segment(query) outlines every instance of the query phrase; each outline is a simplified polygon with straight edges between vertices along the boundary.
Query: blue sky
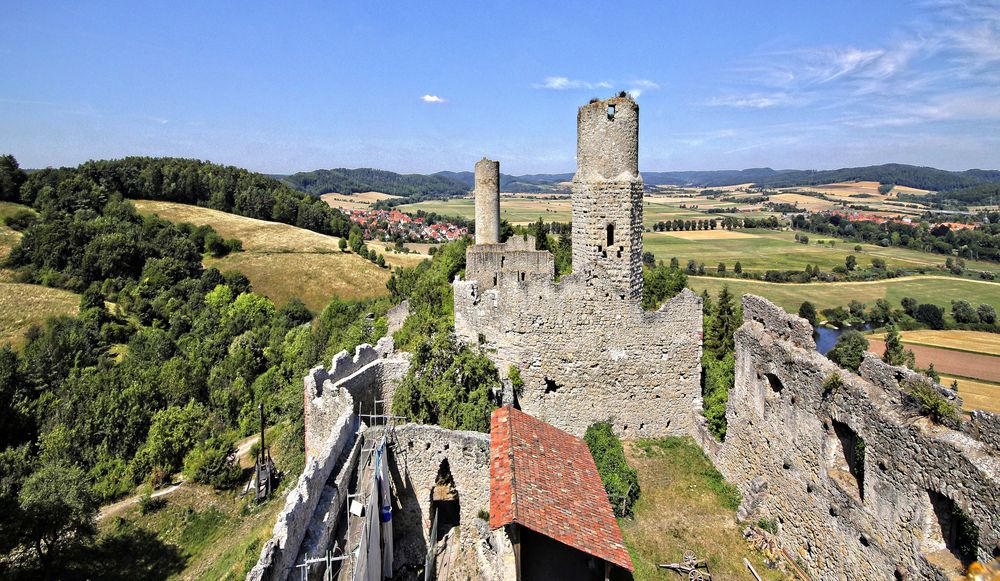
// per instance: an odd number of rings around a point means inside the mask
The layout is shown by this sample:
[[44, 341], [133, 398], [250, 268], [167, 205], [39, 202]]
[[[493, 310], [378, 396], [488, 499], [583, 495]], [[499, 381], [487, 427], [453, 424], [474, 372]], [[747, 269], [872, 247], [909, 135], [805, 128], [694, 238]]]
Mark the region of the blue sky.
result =
[[335, 167], [375, 167], [405, 172], [468, 170], [483, 154], [498, 159], [507, 173], [563, 172], [575, 169], [575, 109], [592, 97], [606, 97], [621, 89], [632, 91], [641, 105], [640, 167], [647, 171], [761, 167], [824, 168], [897, 162], [956, 169], [1000, 167], [1000, 0], [854, 1], [546, 2], [407, 1], [317, 2], [0, 2], [0, 152], [14, 153], [24, 167], [74, 165], [85, 160], [137, 154], [195, 157], [276, 173]]

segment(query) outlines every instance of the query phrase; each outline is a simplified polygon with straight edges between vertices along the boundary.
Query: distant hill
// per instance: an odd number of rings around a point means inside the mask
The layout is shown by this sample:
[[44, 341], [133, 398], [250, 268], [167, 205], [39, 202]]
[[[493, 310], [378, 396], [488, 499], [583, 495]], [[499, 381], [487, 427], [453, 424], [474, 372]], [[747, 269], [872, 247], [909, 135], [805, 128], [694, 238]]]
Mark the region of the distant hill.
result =
[[471, 186], [461, 181], [439, 174], [426, 175], [420, 174], [398, 174], [393, 172], [368, 168], [351, 169], [337, 168], [336, 169], [302, 172], [281, 178], [284, 182], [301, 191], [317, 196], [332, 192], [347, 194], [374, 191], [405, 197], [420, 195], [428, 197], [451, 197], [465, 195]]
[[[732, 170], [656, 172], [641, 172], [647, 186], [717, 187], [749, 183], [762, 187], [778, 188], [855, 181], [874, 181], [940, 192], [950, 192], [1000, 182], [1000, 170], [984, 170], [974, 169], [958, 172], [901, 164], [880, 165], [829, 170], [801, 170], [762, 168]], [[299, 173], [279, 178], [299, 190], [316, 196], [329, 192], [348, 193], [377, 191], [408, 198], [454, 197], [467, 194], [474, 187], [474, 173], [469, 171], [457, 172], [443, 171], [432, 174], [399, 174], [383, 170], [341, 168]], [[501, 174], [501, 192], [569, 192], [561, 183], [572, 180], [573, 173], [519, 175]], [[968, 194], [978, 199], [979, 189]]]

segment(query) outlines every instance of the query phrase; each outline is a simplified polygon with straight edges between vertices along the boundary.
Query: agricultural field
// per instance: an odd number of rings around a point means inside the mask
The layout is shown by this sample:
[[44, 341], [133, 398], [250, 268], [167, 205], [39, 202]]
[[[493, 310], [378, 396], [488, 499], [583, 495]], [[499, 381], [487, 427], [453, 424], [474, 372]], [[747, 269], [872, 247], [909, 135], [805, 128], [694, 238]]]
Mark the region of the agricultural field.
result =
[[762, 577], [769, 580], [786, 579], [780, 573], [765, 566], [760, 554], [751, 549], [742, 536], [743, 527], [736, 522], [735, 514], [739, 503], [739, 495], [735, 488], [725, 482], [692, 439], [675, 438], [647, 439], [623, 442], [629, 466], [637, 469], [641, 493], [634, 507], [634, 519], [619, 519], [619, 526], [635, 567], [633, 577], [636, 581], [671, 580], [682, 579], [677, 573], [656, 567], [658, 563], [681, 562], [685, 551], [693, 551], [697, 557], [707, 559], [714, 579], [750, 579], [741, 559], [748, 558]]
[[[917, 330], [900, 332], [901, 340], [908, 345], [920, 345], [930, 347], [990, 355], [1000, 357], [1000, 334], [977, 331], [957, 330]], [[875, 339], [884, 339], [884, 334], [872, 334]]]
[[319, 197], [331, 207], [345, 211], [360, 209], [368, 209], [378, 201], [389, 199], [398, 198], [398, 196], [377, 192], [365, 192], [347, 195], [335, 193], [324, 194]]
[[[205, 266], [228, 270], [238, 270], [249, 278], [255, 291], [267, 296], [281, 306], [293, 297], [298, 297], [314, 312], [323, 308], [333, 295], [349, 299], [382, 296], [388, 293], [385, 284], [392, 273], [352, 253], [340, 252], [338, 238], [283, 224], [244, 217], [202, 207], [167, 202], [135, 201], [135, 205], [143, 214], [155, 214], [169, 221], [211, 225], [223, 238], [237, 238], [242, 241], [244, 250], [219, 259], [208, 257], [204, 259]], [[386, 261], [391, 265], [404, 263], [401, 255], [385, 253]]]
[[68, 291], [31, 284], [24, 284], [12, 282], [0, 282], [0, 344], [11, 344], [19, 348], [24, 342], [24, 335], [31, 325], [42, 325], [50, 317], [61, 315], [73, 316], [77, 314], [81, 296]]
[[[506, 196], [502, 195], [500, 203], [501, 207], [501, 217], [514, 224], [527, 224], [535, 221], [540, 217], [546, 222], [567, 222], [571, 220], [571, 203], [569, 199], [549, 199], [534, 197]], [[419, 210], [436, 213], [445, 216], [457, 216], [473, 221], [475, 217], [474, 199], [470, 198], [453, 198], [446, 200], [435, 200], [403, 205], [397, 207], [400, 211], [414, 213]]]
[[[722, 261], [730, 272], [737, 261], [741, 262], [744, 271], [789, 270], [804, 270], [808, 263], [828, 272], [836, 266], [843, 266], [848, 255], [855, 255], [860, 268], [868, 268], [875, 257], [885, 259], [888, 268], [901, 268], [910, 270], [944, 268], [945, 256], [901, 248], [883, 248], [877, 245], [861, 244], [862, 252], [854, 252], [855, 243], [836, 239], [810, 236], [809, 244], [794, 242], [795, 232], [760, 229], [747, 229], [731, 231], [718, 229], [705, 231], [653, 232], [644, 233], [644, 249], [653, 253], [657, 260], [667, 261], [675, 256], [683, 266], [689, 259], [704, 263], [707, 269], [714, 269]], [[966, 261], [967, 269], [1000, 272], [1000, 264], [973, 260]]]
[[725, 284], [733, 294], [740, 295], [749, 293], [762, 296], [790, 312], [796, 313], [802, 301], [810, 301], [819, 309], [846, 306], [851, 300], [856, 299], [870, 305], [878, 298], [887, 299], [893, 307], [898, 308], [903, 297], [912, 297], [922, 303], [933, 303], [944, 307], [949, 314], [952, 299], [964, 299], [975, 305], [987, 303], [1000, 310], [1000, 283], [982, 281], [943, 276], [917, 276], [866, 282], [812, 283], [804, 284], [774, 283], [742, 279], [688, 276], [688, 286], [698, 293], [707, 289], [714, 298]]
[[1000, 414], [1000, 383], [996, 383], [960, 377], [941, 374], [941, 383], [946, 386], [951, 386], [953, 381], [957, 381], [959, 394], [963, 401], [964, 409], [977, 409]]
[[[923, 207], [919, 204], [907, 203], [905, 208], [898, 204], [898, 194], [922, 195], [932, 192], [904, 186], [895, 186], [886, 195], [879, 192], [880, 182], [868, 181], [859, 181], [787, 188], [782, 188], [779, 194], [772, 195], [770, 199], [799, 205], [803, 209], [811, 211], [820, 211], [834, 209], [843, 203], [850, 204], [863, 204], [883, 213], [897, 214], [919, 213]], [[806, 191], [824, 194], [827, 199], [803, 195]]]

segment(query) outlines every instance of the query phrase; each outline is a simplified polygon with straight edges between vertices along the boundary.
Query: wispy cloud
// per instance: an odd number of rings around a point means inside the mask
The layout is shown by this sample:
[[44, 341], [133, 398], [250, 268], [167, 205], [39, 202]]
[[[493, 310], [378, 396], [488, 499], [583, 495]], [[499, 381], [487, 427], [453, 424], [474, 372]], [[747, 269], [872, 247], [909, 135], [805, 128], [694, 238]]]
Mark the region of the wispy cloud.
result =
[[579, 89], [598, 89], [596, 88], [608, 89], [612, 88], [612, 84], [606, 81], [592, 82], [560, 76], [551, 76], [545, 78], [542, 83], [537, 83], [532, 86], [538, 89], [562, 90]]
[[709, 99], [706, 104], [715, 107], [725, 107], [741, 109], [762, 109], [769, 108], [789, 103], [790, 98], [787, 93], [779, 92], [767, 94], [762, 93], [744, 94], [735, 94], [715, 96]]
[[447, 102], [446, 99], [436, 95], [426, 94], [421, 97], [422, 102], [428, 103], [441, 104]]
[[551, 90], [576, 90], [613, 89], [617, 87], [627, 87], [627, 91], [636, 99], [645, 92], [661, 88], [659, 84], [649, 79], [635, 79], [619, 83], [613, 80], [589, 81], [560, 76], [545, 77], [542, 82], [533, 84], [532, 88]]

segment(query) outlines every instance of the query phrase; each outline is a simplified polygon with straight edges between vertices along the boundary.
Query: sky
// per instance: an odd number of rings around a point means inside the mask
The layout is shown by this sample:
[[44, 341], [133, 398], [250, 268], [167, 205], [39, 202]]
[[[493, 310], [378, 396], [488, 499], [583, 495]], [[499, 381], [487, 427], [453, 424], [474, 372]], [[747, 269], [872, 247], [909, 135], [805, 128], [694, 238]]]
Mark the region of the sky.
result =
[[403, 1], [165, 2], [0, 2], [0, 153], [13, 153], [24, 168], [79, 164], [85, 160], [140, 155], [195, 157], [274, 174], [337, 167], [373, 167], [401, 172], [468, 171], [484, 155], [500, 160], [505, 174], [571, 172], [575, 170], [576, 109], [591, 99], [629, 90], [640, 104], [640, 168], [645, 171], [775, 168], [818, 169], [896, 162], [952, 169], [1000, 168], [1000, 0], [846, 1], [551, 2]]

